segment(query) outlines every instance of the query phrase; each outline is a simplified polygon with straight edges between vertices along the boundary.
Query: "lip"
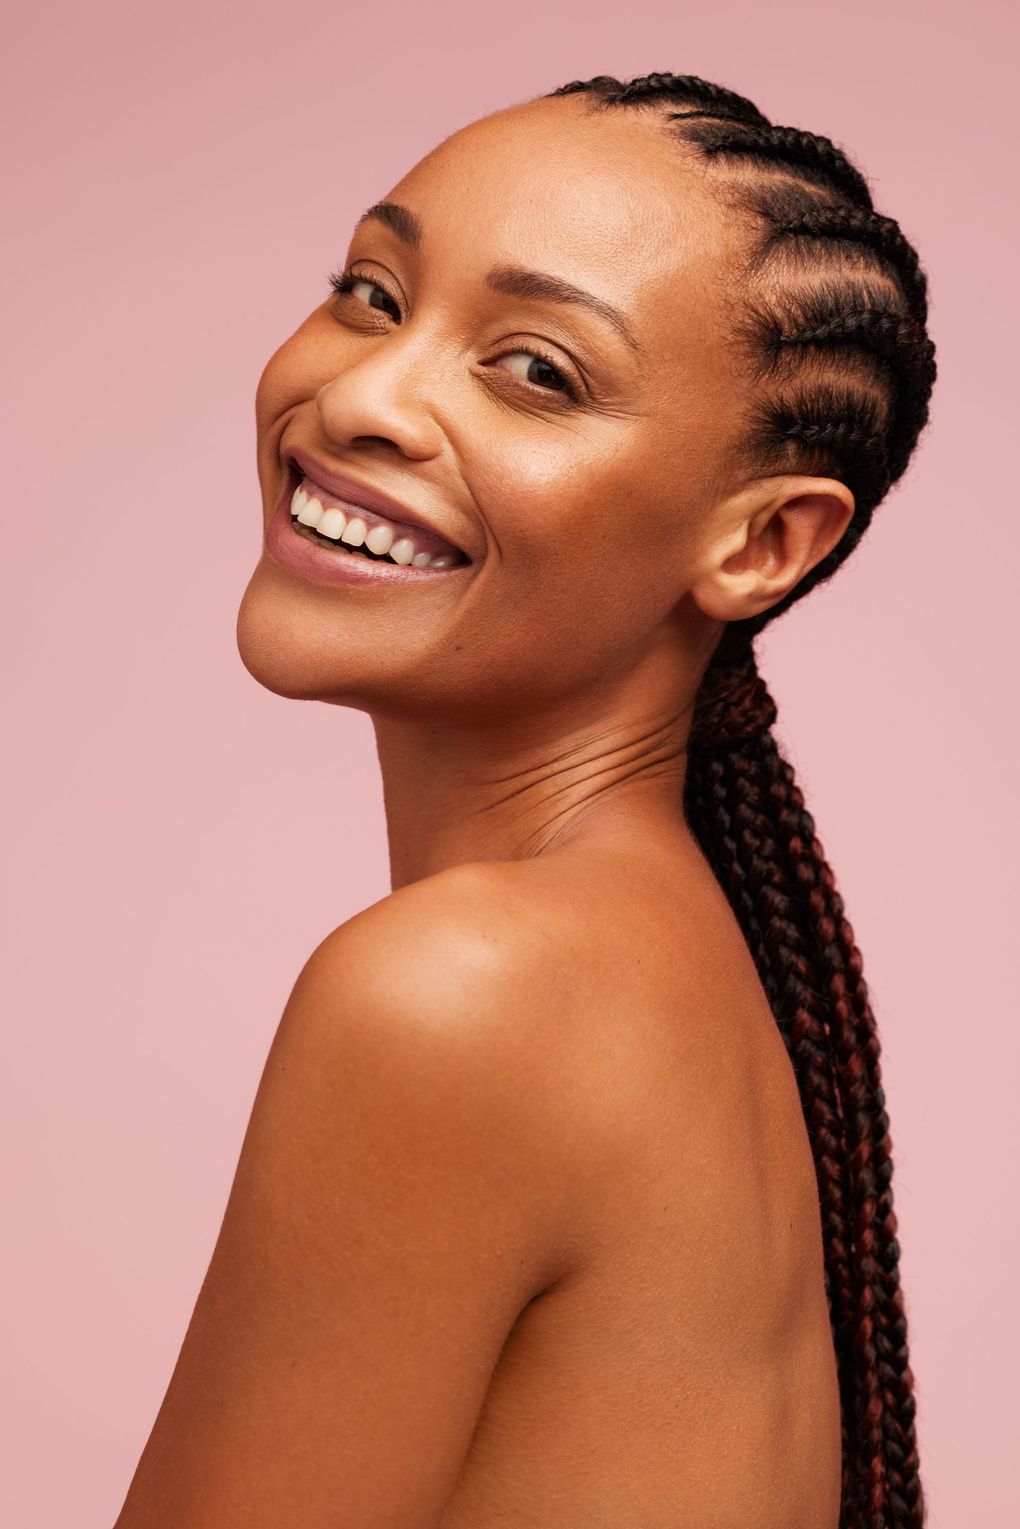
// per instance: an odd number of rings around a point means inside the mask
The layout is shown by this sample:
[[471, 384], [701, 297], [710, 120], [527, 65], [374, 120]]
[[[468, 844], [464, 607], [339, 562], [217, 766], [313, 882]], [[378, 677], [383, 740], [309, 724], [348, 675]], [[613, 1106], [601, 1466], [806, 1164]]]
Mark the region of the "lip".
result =
[[471, 558], [465, 549], [441, 527], [428, 518], [384, 493], [328, 468], [302, 448], [292, 447], [285, 454], [285, 460], [298, 466], [304, 474], [345, 504], [371, 511], [400, 526], [406, 526], [410, 532], [417, 528], [438, 536], [455, 548], [470, 562]]
[[[448, 568], [420, 568], [367, 558], [363, 555], [337, 550], [323, 542], [319, 543], [293, 529], [290, 510], [295, 486], [289, 475], [264, 535], [264, 549], [267, 556], [280, 567], [312, 583], [327, 587], [341, 587], [355, 585], [395, 586], [416, 583], [420, 585], [453, 577], [474, 568], [470, 561]], [[375, 507], [370, 505], [359, 505], [367, 510]]]

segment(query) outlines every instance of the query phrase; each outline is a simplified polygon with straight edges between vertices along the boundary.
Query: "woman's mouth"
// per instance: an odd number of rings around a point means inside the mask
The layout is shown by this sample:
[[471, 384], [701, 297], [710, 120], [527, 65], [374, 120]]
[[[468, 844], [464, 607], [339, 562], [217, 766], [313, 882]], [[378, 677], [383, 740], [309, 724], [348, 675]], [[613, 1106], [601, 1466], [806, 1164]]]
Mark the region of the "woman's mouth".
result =
[[463, 553], [431, 532], [392, 523], [375, 513], [342, 503], [305, 476], [294, 491], [290, 505], [291, 524], [295, 532], [323, 545], [393, 565], [420, 568], [448, 568], [467, 562]]
[[295, 485], [291, 475], [264, 535], [265, 551], [272, 561], [304, 579], [323, 586], [376, 585], [425, 585], [454, 577], [472, 566], [469, 557], [430, 529], [389, 520], [372, 510], [344, 502], [306, 476]]

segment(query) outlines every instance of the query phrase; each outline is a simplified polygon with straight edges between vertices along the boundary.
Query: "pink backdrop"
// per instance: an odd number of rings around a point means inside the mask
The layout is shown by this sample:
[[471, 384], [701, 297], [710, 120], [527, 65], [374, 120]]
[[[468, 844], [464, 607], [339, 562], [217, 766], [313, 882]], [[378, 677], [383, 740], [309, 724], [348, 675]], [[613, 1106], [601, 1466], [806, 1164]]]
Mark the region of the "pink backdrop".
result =
[[1016, 218], [1013, 196], [1016, 22], [993, 0], [941, 11], [926, 0], [685, 5], [638, 0], [595, 17], [590, 1], [517, 0], [512, 9], [441, 0], [426, 12], [330, 3], [139, 6], [29, 4], [5, 24], [4, 159], [14, 150], [4, 205], [14, 237], [2, 290], [9, 547], [2, 561], [8, 665], [7, 992], [3, 1145], [10, 1239], [3, 1261], [8, 1461], [0, 1475], [0, 1520], [17, 1527], [111, 1526], [164, 1391], [214, 1242], [252, 1098], [279, 1014], [300, 965], [326, 931], [389, 889], [372, 730], [363, 715], [280, 700], [249, 679], [234, 649], [234, 616], [261, 542], [251, 400], [262, 361], [320, 299], [356, 216], [448, 131], [482, 113], [582, 76], [669, 70], [702, 74], [749, 95], [776, 120], [825, 133], [850, 150], [922, 254], [933, 282], [932, 330], [941, 363], [931, 431], [905, 481], [882, 508], [854, 567], [775, 629], [764, 654], [784, 726], [865, 952], [883, 1034], [923, 1459], [934, 1529], [1003, 1523], [1014, 1493], [1008, 1446], [1015, 1381], [1016, 1202], [1007, 1200], [1018, 1060], [1007, 910], [1019, 847], [1005, 836], [1016, 784], [1015, 656], [1006, 637], [1015, 599], [1017, 501], [1006, 444], [1014, 421]]

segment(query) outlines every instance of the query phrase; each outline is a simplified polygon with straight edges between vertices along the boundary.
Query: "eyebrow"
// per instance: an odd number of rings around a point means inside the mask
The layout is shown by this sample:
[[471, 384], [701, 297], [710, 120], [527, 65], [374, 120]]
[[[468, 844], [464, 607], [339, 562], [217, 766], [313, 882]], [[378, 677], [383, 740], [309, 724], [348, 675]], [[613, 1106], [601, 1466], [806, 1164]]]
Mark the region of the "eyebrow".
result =
[[606, 320], [635, 352], [640, 353], [640, 347], [622, 313], [611, 304], [561, 278], [514, 265], [498, 265], [488, 272], [485, 283], [491, 290], [520, 298], [583, 306]]
[[[641, 348], [626, 318], [615, 306], [559, 277], [510, 264], [501, 264], [491, 268], [484, 281], [489, 290], [519, 298], [582, 306], [597, 314], [612, 326], [634, 352], [641, 354]], [[424, 231], [420, 219], [409, 209], [397, 203], [382, 201], [368, 208], [358, 221], [357, 229], [369, 218], [382, 222], [404, 243], [416, 250], [422, 246]]]
[[408, 246], [417, 250], [421, 246], [423, 239], [423, 227], [417, 216], [407, 208], [397, 203], [383, 201], [374, 204], [366, 210], [358, 220], [356, 230], [367, 220], [375, 219], [387, 226]]

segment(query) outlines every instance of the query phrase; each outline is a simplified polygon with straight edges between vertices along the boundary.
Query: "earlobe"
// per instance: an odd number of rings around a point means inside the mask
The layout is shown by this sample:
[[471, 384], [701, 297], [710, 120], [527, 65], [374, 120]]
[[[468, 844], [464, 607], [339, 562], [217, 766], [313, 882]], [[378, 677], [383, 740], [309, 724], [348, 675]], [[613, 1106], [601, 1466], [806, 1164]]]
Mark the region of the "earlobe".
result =
[[780, 601], [839, 542], [852, 518], [855, 500], [846, 485], [832, 478], [785, 476], [765, 479], [750, 485], [719, 508], [720, 532], [709, 550], [705, 565], [691, 585], [691, 596], [704, 615], [727, 622], [758, 615]]

